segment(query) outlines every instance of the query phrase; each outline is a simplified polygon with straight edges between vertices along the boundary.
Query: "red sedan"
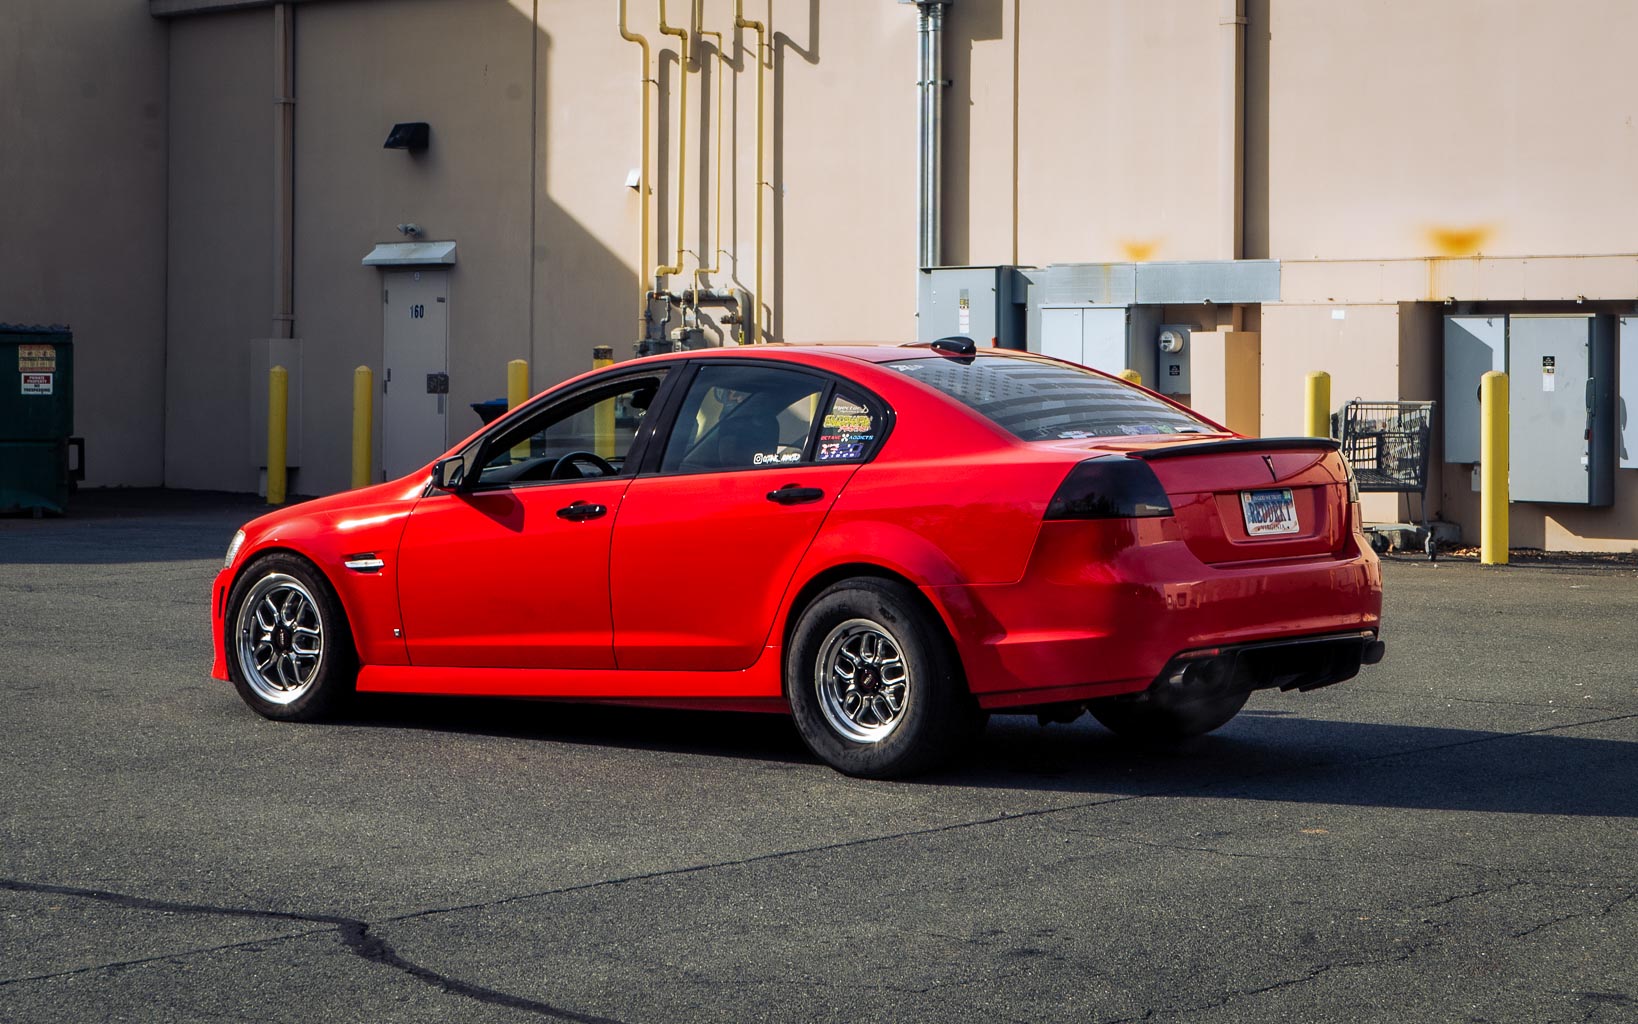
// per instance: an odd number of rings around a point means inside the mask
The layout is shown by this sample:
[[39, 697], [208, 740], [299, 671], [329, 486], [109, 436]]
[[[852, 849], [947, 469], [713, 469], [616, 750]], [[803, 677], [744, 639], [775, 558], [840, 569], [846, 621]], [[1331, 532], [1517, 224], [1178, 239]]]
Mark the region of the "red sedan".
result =
[[251, 522], [234, 538], [214, 587], [215, 677], [232, 681], [248, 705], [271, 719], [316, 720], [356, 691], [516, 697], [788, 712], [817, 756], [845, 773], [883, 778], [926, 770], [975, 736], [992, 710], [1066, 721], [1087, 710], [1117, 734], [1173, 740], [1225, 724], [1257, 687], [1308, 690], [1347, 679], [1380, 658], [1380, 564], [1361, 536], [1357, 492], [1333, 440], [1306, 438], [1245, 439], [1154, 393], [1075, 364], [948, 339], [921, 347], [761, 347], [681, 353], [626, 362], [567, 381], [514, 410], [414, 476], [281, 509]]

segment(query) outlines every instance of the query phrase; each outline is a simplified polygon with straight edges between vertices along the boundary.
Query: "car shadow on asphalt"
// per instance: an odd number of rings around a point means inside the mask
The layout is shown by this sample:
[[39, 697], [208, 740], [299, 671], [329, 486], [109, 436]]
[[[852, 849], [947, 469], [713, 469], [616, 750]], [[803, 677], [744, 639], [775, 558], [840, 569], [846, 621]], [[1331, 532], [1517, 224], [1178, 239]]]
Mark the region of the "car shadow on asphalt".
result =
[[[1285, 711], [1247, 711], [1216, 733], [1167, 747], [1143, 746], [1116, 737], [1086, 717], [1066, 725], [1040, 725], [1031, 716], [995, 716], [976, 744], [939, 773], [883, 785], [949, 787], [1110, 796], [1173, 796], [1411, 809], [1638, 818], [1638, 742], [1547, 732], [1510, 733], [1445, 726], [1417, 726], [1316, 719]], [[822, 765], [803, 746], [789, 718], [784, 715], [685, 711], [547, 702], [370, 695], [359, 702], [348, 724], [370, 727], [419, 729], [641, 751], [655, 751], [800, 767], [853, 784]]]

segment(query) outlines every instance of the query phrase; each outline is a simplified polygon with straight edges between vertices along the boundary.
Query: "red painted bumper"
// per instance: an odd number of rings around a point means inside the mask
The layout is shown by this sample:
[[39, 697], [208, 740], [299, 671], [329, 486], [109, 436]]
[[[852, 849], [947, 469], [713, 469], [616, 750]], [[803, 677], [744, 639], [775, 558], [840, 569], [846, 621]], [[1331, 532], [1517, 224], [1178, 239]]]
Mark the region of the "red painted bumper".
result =
[[1151, 684], [1174, 654], [1197, 648], [1380, 628], [1381, 566], [1370, 549], [1350, 539], [1341, 553], [1315, 558], [1207, 565], [1155, 520], [1113, 523], [1050, 523], [1045, 526], [1025, 576], [1016, 584], [932, 587], [927, 593], [946, 612], [971, 688], [983, 706], [992, 708], [1079, 700], [1141, 690]]

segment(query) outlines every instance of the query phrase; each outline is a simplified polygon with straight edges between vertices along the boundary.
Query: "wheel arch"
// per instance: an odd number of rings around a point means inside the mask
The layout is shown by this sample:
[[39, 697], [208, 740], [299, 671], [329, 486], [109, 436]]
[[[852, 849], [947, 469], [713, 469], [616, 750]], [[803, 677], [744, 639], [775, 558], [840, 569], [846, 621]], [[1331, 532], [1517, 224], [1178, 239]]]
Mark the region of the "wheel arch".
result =
[[[967, 674], [948, 614], [920, 586], [903, 574], [880, 564], [860, 561], [833, 565], [815, 574], [800, 587], [788, 605], [781, 628], [781, 652], [789, 651], [796, 623], [801, 615], [819, 594], [834, 584], [852, 579], [875, 579], [902, 585], [922, 609], [930, 614], [939, 627], [939, 637], [959, 674], [962, 686], [970, 691]], [[781, 691], [789, 698], [789, 683], [781, 657]]]
[[343, 618], [343, 623], [356, 651], [358, 646], [353, 628], [354, 614], [350, 604], [351, 596], [312, 556], [298, 549], [278, 544], [271, 544], [240, 558], [240, 562], [228, 587], [222, 618], [222, 625], [225, 643], [232, 630], [236, 610], [232, 599], [251, 567], [270, 556], [290, 556], [302, 562], [321, 579], [335, 596]]

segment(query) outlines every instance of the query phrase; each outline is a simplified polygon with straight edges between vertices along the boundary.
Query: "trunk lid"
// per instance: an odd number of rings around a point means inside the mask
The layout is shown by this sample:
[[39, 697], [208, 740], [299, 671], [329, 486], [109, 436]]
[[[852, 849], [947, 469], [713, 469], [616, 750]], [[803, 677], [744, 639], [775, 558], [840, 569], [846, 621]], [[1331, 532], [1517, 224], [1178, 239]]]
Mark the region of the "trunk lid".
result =
[[1347, 476], [1334, 440], [1317, 438], [1232, 438], [1129, 448], [1127, 456], [1147, 461], [1171, 499], [1177, 528], [1193, 555], [1208, 564], [1337, 555], [1345, 549], [1349, 533]]

